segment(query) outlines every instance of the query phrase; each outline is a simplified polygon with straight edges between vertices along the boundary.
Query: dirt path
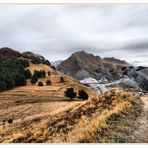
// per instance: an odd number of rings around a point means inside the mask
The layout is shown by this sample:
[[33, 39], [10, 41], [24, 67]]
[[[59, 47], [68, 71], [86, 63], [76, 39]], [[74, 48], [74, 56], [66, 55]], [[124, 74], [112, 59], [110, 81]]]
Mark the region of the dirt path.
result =
[[134, 138], [136, 143], [148, 143], [148, 94], [147, 94], [142, 97], [141, 98], [144, 104], [143, 109], [143, 111], [139, 121], [140, 125], [137, 129], [134, 134]]

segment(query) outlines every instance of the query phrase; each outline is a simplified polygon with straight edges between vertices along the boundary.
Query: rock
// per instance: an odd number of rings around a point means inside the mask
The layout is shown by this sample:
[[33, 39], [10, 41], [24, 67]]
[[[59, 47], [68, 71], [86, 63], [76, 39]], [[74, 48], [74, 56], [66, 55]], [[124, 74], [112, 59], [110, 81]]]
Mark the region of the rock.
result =
[[137, 72], [137, 68], [133, 68], [135, 67], [131, 68], [128, 68], [126, 69], [124, 74], [126, 74], [129, 78], [134, 79], [134, 80], [141, 89], [148, 91], [148, 68], [143, 68], [145, 69], [139, 70]]

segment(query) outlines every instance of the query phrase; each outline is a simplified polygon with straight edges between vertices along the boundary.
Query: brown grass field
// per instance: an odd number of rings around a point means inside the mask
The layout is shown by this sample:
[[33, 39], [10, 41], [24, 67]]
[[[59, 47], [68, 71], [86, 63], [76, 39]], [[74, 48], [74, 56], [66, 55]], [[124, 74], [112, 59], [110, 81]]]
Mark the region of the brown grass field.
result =
[[[96, 134], [102, 129], [107, 128], [108, 126], [107, 121], [113, 116], [125, 112], [134, 105], [136, 96], [129, 92], [129, 93], [119, 89], [114, 89], [101, 95], [97, 93], [92, 89], [81, 84], [70, 76], [66, 76], [55, 71], [45, 66], [39, 65], [34, 66], [32, 65], [29, 67], [32, 72], [36, 69], [45, 69], [46, 72], [51, 71], [52, 75], [40, 80], [45, 84], [46, 80], [50, 79], [52, 83], [51, 86], [45, 86], [41, 87], [34, 85], [33, 87], [29, 79], [27, 85], [28, 86], [19, 87], [12, 90], [7, 91], [0, 93], [0, 142], [3, 143], [63, 143], [98, 142]], [[77, 98], [73, 101], [69, 101], [69, 99], [64, 97], [64, 92], [67, 87], [72, 87], [76, 90], [83, 89], [89, 94], [89, 99], [86, 101], [79, 101]], [[9, 119], [13, 119], [13, 123], [3, 125], [3, 121]], [[61, 75], [64, 77], [65, 82], [61, 83], [60, 80]]]

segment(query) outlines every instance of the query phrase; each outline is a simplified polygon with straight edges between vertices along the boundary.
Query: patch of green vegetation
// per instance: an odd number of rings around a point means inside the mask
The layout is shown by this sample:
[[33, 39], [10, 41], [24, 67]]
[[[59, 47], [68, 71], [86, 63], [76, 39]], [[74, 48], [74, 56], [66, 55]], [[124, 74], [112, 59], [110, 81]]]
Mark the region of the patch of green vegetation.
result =
[[[23, 63], [18, 60], [12, 60], [8, 59], [10, 60], [5, 60], [0, 62], [0, 77], [1, 85], [5, 83], [6, 85], [6, 89], [10, 89], [16, 86], [21, 86], [26, 85], [26, 79], [24, 74], [24, 70], [25, 66], [21, 64]], [[4, 89], [1, 90], [0, 88], [0, 91], [4, 91]]]

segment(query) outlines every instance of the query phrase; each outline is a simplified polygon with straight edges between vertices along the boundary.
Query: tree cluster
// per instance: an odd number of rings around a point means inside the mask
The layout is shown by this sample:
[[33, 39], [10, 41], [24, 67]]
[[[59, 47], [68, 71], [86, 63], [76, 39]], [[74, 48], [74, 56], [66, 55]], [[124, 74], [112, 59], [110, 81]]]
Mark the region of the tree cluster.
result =
[[35, 75], [39, 78], [45, 78], [46, 77], [46, 73], [45, 70], [36, 70], [34, 71], [34, 75]]
[[64, 92], [66, 97], [70, 98], [70, 100], [73, 100], [73, 98], [77, 98], [76, 97], [81, 100], [87, 100], [89, 97], [87, 93], [87, 92], [82, 89], [78, 91], [78, 95], [77, 97], [77, 92], [75, 92], [73, 87], [69, 87], [71, 88], [67, 88], [65, 92]]
[[35, 70], [34, 73], [31, 78], [31, 83], [34, 84], [38, 81], [39, 78], [45, 78], [46, 77], [46, 73], [45, 70]]
[[11, 89], [16, 86], [21, 86], [26, 85], [26, 80], [24, 72], [24, 65], [22, 65], [23, 62], [19, 60], [5, 60], [0, 62], [0, 91], [5, 91], [3, 90]]

